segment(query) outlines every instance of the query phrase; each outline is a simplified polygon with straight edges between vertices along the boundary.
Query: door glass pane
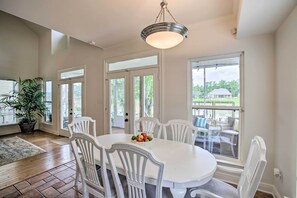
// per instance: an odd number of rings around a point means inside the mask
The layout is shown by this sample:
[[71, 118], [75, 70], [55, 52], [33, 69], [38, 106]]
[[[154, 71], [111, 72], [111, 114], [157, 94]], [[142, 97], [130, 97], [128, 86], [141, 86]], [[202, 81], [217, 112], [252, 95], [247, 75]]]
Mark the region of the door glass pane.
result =
[[82, 83], [80, 82], [76, 82], [78, 83], [73, 83], [73, 105], [72, 109], [73, 115], [74, 118], [79, 117], [83, 116], [82, 115]]
[[136, 76], [135, 75], [133, 84], [134, 86], [134, 119], [137, 120], [141, 117], [141, 104], [140, 100], [141, 96], [140, 81], [140, 76]]
[[143, 80], [144, 102], [143, 100], [144, 106], [143, 105], [144, 112], [144, 117], [154, 117], [154, 80], [153, 75], [146, 75], [148, 76], [144, 76]]
[[124, 123], [125, 115], [125, 79], [123, 78], [119, 78], [117, 79], [111, 79], [110, 82], [110, 125], [112, 129], [112, 133], [124, 133], [125, 131], [125, 121]]
[[60, 95], [61, 95], [60, 101], [61, 107], [61, 114], [60, 118], [61, 128], [62, 129], [68, 130], [68, 124], [69, 120], [68, 116], [69, 108], [69, 99], [68, 92], [69, 88], [68, 84], [61, 84], [61, 91]]

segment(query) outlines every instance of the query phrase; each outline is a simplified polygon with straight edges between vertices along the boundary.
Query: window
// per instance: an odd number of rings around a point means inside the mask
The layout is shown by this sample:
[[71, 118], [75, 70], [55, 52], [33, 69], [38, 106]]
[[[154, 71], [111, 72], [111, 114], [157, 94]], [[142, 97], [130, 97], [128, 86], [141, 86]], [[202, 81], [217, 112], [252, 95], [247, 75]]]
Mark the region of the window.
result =
[[79, 77], [83, 77], [84, 75], [84, 69], [80, 69], [76, 70], [61, 72], [60, 75], [60, 79], [66, 79]]
[[[0, 102], [0, 125], [3, 125], [17, 123], [15, 111], [13, 108], [3, 106]], [[4, 98], [3, 97], [3, 95], [8, 95], [12, 93], [17, 87], [16, 86], [16, 81], [12, 80], [0, 80], [0, 99]]]
[[44, 101], [47, 108], [47, 109], [44, 116], [44, 121], [48, 123], [51, 123], [52, 121], [52, 81], [46, 81], [45, 84], [45, 97]]
[[130, 59], [128, 60], [111, 63], [108, 64], [108, 71], [114, 71], [128, 69], [143, 67], [149, 66], [153, 66], [158, 64], [158, 57], [157, 55], [153, 55], [153, 56], [142, 57], [140, 58]]
[[242, 70], [241, 60], [242, 54], [235, 54], [230, 56], [199, 59], [191, 59], [192, 73], [192, 107], [193, 123], [199, 129], [195, 144], [209, 151], [214, 154], [231, 158], [237, 159], [239, 158], [240, 138], [242, 134], [241, 127], [242, 102], [241, 75], [241, 68]]

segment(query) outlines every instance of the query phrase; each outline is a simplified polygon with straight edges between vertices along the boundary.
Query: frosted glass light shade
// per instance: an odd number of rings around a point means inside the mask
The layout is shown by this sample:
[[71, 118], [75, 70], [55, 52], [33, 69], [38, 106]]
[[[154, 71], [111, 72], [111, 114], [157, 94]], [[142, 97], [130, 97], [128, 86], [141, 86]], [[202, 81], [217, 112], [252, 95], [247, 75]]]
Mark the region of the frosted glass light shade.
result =
[[156, 23], [149, 26], [144, 29], [141, 33], [141, 37], [150, 45], [156, 48], [162, 49], [166, 49], [171, 48], [177, 45], [182, 42], [185, 37], [187, 37], [188, 29], [184, 26], [180, 24], [168, 22], [162, 22], [160, 23]]

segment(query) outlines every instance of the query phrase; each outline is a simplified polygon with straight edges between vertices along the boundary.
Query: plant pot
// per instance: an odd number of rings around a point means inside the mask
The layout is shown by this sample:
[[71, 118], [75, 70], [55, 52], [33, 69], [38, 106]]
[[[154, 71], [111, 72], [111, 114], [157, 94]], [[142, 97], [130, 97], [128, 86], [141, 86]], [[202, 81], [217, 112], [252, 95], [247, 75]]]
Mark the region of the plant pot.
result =
[[19, 124], [21, 131], [22, 132], [26, 133], [30, 134], [28, 133], [32, 133], [34, 132], [34, 128], [36, 123], [36, 121], [32, 121], [34, 122], [26, 123], [19, 123]]

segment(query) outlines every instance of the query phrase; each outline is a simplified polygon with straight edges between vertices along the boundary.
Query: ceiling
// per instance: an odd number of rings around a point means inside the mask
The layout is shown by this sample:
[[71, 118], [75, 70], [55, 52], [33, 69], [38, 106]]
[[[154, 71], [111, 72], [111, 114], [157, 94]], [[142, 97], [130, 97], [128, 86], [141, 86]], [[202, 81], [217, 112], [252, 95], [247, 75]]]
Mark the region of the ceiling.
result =
[[[0, 0], [0, 10], [1, 10], [44, 27], [62, 32], [70, 36], [88, 43], [94, 41], [98, 47], [105, 48], [119, 44], [134, 39], [140, 39], [140, 33], [143, 28], [153, 23], [160, 9], [160, 0], [124, 0], [120, 1], [110, 0], [86, 0], [82, 1], [64, 0], [28, 0], [24, 1], [14, 0]], [[296, 4], [296, 0], [277, 0], [271, 1], [247, 0], [167, 0], [169, 9], [177, 21], [187, 26], [201, 22], [227, 16], [239, 16], [238, 25], [238, 35], [247, 36], [256, 34], [273, 32], [293, 8]], [[238, 1], [242, 2], [239, 10], [238, 8]], [[167, 16], [168, 20], [171, 17]]]
[[275, 32], [284, 20], [291, 12], [297, 4], [297, 0], [242, 0], [242, 4], [239, 13], [237, 31], [237, 38], [242, 38], [251, 36], [256, 35], [265, 34]]

